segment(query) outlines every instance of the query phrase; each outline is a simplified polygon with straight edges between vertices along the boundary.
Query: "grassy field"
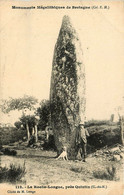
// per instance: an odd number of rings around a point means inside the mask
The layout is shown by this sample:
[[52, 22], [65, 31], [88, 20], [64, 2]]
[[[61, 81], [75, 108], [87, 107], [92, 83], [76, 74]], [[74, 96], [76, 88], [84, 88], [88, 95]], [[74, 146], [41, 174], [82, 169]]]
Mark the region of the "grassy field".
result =
[[[57, 160], [55, 159], [56, 153], [52, 151], [44, 151], [33, 149], [28, 148], [25, 150], [17, 150], [17, 155], [16, 157], [8, 156], [1, 156], [1, 160], [2, 166], [9, 166], [10, 163], [14, 163], [16, 165], [23, 165], [24, 161], [25, 162], [26, 172], [25, 176], [22, 181], [28, 184], [46, 185], [64, 183], [64, 184], [69, 183], [79, 183], [99, 181], [99, 182], [104, 180], [110, 181], [115, 180], [113, 181], [117, 181], [122, 178], [121, 177], [120, 173], [122, 172], [122, 161], [117, 162], [113, 161], [111, 161], [109, 156], [103, 155], [102, 156], [98, 155], [97, 157], [94, 155], [89, 155], [86, 162], [79, 161], [77, 160], [73, 161], [69, 160], [70, 161]], [[107, 171], [108, 167], [111, 170], [110, 177], [105, 176], [109, 174]], [[116, 171], [112, 174], [112, 167], [115, 167]], [[100, 176], [99, 178], [96, 176]]]

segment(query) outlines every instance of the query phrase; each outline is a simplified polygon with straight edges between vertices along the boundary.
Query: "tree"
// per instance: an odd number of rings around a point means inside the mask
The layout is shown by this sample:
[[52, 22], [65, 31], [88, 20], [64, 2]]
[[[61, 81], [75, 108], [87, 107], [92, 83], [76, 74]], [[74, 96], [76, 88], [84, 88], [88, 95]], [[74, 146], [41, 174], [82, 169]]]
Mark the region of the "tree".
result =
[[13, 110], [20, 110], [24, 111], [25, 108], [26, 110], [26, 108], [30, 110], [35, 109], [35, 105], [39, 102], [38, 101], [35, 97], [26, 95], [22, 96], [24, 97], [18, 98], [13, 98], [11, 97], [7, 100], [3, 99], [5, 100], [2, 100], [0, 107], [2, 112], [4, 113], [8, 113]]
[[16, 121], [14, 124], [17, 129], [19, 129], [20, 128], [22, 124], [21, 121]]
[[118, 113], [120, 126], [120, 134], [121, 140], [121, 144], [124, 145], [124, 96], [122, 99], [122, 105], [118, 106], [116, 109]]
[[45, 129], [46, 125], [49, 121], [50, 117], [50, 101], [48, 100], [43, 100], [40, 102], [40, 106], [37, 110], [37, 114], [38, 114], [40, 118], [39, 121], [39, 126], [38, 124], [39, 128], [44, 129]]
[[22, 96], [24, 97], [16, 98], [12, 98], [12, 97], [7, 100], [2, 100], [0, 107], [2, 112], [4, 113], [8, 113], [13, 110], [17, 110], [20, 111], [21, 109], [22, 113], [22, 117], [23, 121], [22, 119], [23, 123], [25, 119], [25, 127], [27, 131], [27, 137], [29, 142], [30, 137], [29, 122], [31, 120], [27, 120], [29, 119], [28, 113], [29, 109], [30, 111], [32, 110], [34, 111], [34, 115], [33, 117], [35, 116], [36, 106], [36, 105], [38, 102], [38, 101], [35, 97], [26, 95]]
[[38, 140], [38, 135], [36, 134], [38, 134], [37, 130], [38, 132], [37, 128], [39, 119], [39, 117], [35, 115], [22, 115], [22, 117], [20, 119], [21, 124], [23, 124], [23, 126], [27, 129], [28, 127], [29, 138], [31, 134], [32, 135], [36, 138], [35, 139], [36, 143]]
[[124, 115], [120, 112], [122, 111], [122, 107], [118, 107], [118, 113], [120, 126], [120, 134], [121, 140], [121, 144], [124, 145]]

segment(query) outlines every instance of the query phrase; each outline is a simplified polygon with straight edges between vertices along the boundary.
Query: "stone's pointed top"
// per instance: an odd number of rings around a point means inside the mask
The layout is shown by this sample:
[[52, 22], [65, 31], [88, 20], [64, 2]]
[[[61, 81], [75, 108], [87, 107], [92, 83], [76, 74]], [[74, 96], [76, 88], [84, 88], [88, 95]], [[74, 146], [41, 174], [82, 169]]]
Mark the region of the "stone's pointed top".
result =
[[62, 25], [66, 25], [67, 26], [71, 24], [71, 21], [69, 16], [67, 15], [66, 14], [63, 18], [62, 23]]
[[[77, 37], [76, 32], [72, 24], [70, 17], [67, 15], [66, 14], [63, 18], [61, 27], [60, 32], [60, 34], [64, 32], [64, 31], [70, 35], [70, 37], [76, 37], [76, 35]], [[65, 33], [62, 35], [65, 36]]]
[[67, 15], [66, 14], [63, 18], [63, 22], [70, 22], [70, 17]]

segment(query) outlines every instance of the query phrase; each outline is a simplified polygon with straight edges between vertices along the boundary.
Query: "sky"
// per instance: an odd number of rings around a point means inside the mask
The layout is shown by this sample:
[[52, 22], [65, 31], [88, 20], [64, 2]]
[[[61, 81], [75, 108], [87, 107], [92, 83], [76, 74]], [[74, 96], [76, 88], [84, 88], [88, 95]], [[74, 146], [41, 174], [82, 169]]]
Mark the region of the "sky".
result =
[[[124, 22], [124, 7], [122, 2], [103, 2], [100, 4], [110, 6], [109, 10], [104, 9], [102, 10], [98, 9], [92, 10], [43, 10], [39, 9], [31, 10], [21, 10], [17, 9], [15, 10], [11, 9], [11, 5], [21, 6], [41, 5], [41, 1], [21, 1], [1, 1], [1, 22], [1, 27], [0, 31], [1, 35], [0, 46], [1, 53], [0, 66], [0, 75], [1, 87], [0, 85], [1, 94], [0, 98], [21, 97], [25, 94], [35, 96], [40, 100], [49, 98], [50, 84], [51, 73], [54, 48], [59, 32], [61, 25], [62, 19], [64, 15], [69, 15], [74, 26], [79, 36], [82, 47], [86, 72], [86, 95], [87, 99], [86, 112], [87, 119], [109, 119], [112, 113], [114, 113], [116, 108], [122, 104], [122, 98], [124, 95]], [[95, 4], [90, 2], [76, 3], [74, 4], [78, 6], [91, 6]], [[58, 4], [56, 0], [55, 6], [56, 5], [66, 6], [68, 3], [60, 1]], [[100, 5], [96, 0], [95, 5]], [[51, 5], [50, 1], [47, 5]]]

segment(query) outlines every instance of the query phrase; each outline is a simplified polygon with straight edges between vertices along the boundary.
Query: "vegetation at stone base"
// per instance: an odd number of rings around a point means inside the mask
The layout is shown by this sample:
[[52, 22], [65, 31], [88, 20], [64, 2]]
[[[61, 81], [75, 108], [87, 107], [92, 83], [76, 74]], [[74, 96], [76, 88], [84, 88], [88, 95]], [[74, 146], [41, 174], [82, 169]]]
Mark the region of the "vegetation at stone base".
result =
[[10, 167], [9, 168], [5, 166], [3, 167], [0, 166], [0, 180], [1, 184], [2, 182], [6, 182], [13, 183], [20, 182], [22, 178], [22, 176], [23, 178], [26, 173], [25, 162], [23, 166], [18, 165], [18, 166], [14, 164], [10, 164]]
[[100, 170], [93, 172], [94, 177], [98, 179], [111, 180], [118, 180], [117, 176], [116, 178], [117, 168], [114, 166], [110, 167], [106, 167], [106, 170], [105, 171], [101, 170], [103, 171]]
[[42, 145], [44, 150], [52, 150], [56, 151], [57, 149], [55, 145], [55, 142], [54, 137], [55, 136], [51, 135], [50, 134], [49, 139], [46, 143], [46, 140], [43, 145]]

